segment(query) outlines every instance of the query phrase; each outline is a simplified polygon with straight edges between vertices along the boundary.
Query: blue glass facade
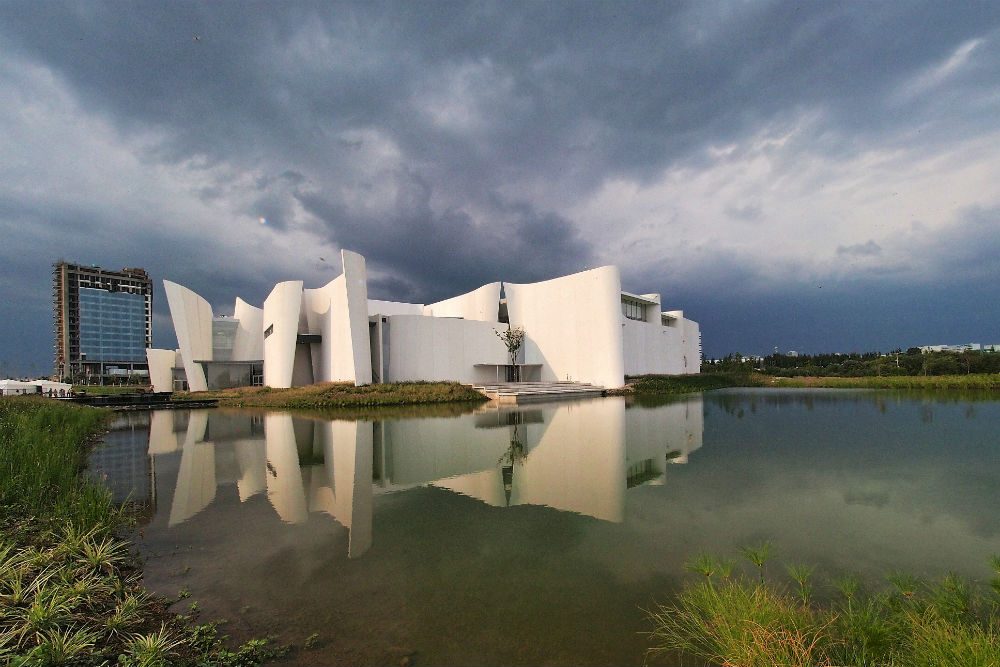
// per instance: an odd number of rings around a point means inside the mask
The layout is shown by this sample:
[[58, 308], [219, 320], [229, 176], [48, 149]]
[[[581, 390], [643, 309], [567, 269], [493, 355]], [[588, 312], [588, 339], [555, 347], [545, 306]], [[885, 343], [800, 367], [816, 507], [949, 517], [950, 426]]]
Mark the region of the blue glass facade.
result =
[[112, 292], [102, 289], [80, 287], [79, 294], [80, 351], [87, 362], [102, 361], [145, 362], [146, 320], [144, 295], [124, 292]]

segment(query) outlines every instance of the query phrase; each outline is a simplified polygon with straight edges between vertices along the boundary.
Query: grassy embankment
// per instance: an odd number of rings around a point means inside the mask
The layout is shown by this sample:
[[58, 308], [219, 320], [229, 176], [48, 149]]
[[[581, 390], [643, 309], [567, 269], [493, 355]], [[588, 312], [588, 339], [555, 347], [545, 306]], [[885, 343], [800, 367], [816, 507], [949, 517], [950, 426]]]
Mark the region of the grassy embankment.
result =
[[449, 382], [409, 382], [405, 383], [384, 383], [356, 386], [351, 383], [324, 383], [288, 389], [276, 389], [265, 387], [250, 387], [184, 394], [189, 398], [218, 398], [220, 406], [229, 407], [289, 408], [296, 409], [361, 408], [408, 405], [481, 402], [488, 399], [466, 385]]
[[766, 379], [765, 386], [784, 387], [862, 388], [877, 389], [954, 389], [987, 390], [993, 391], [1000, 390], [1000, 374], [968, 374], [966, 375], [950, 375], [928, 376], [919, 375], [907, 376], [857, 377], [771, 377]]
[[128, 543], [118, 537], [129, 524], [128, 512], [116, 506], [107, 490], [82, 476], [88, 450], [103, 430], [109, 413], [98, 409], [66, 405], [41, 398], [0, 398], [0, 665], [193, 665], [250, 666], [279, 653], [268, 640], [251, 640], [234, 653], [226, 649], [214, 624], [197, 625], [192, 618], [169, 613], [169, 602], [152, 596], [142, 588], [140, 566]]
[[686, 375], [674, 376], [652, 375], [628, 377], [625, 389], [608, 391], [611, 395], [673, 395], [733, 387], [823, 388], [900, 389], [930, 389], [995, 391], [1000, 390], [1000, 374], [933, 375], [846, 377], [779, 377], [756, 373], [726, 372], [706, 372], [698, 375]]
[[992, 592], [983, 590], [952, 574], [930, 583], [902, 574], [889, 575], [885, 588], [869, 590], [857, 577], [847, 576], [834, 581], [832, 598], [818, 603], [811, 569], [800, 565], [787, 567], [788, 583], [765, 581], [763, 575], [769, 544], [742, 550], [752, 564], [753, 575], [733, 574], [734, 561], [700, 555], [688, 564], [688, 569], [701, 575], [699, 582], [687, 585], [673, 601], [649, 611], [653, 625], [651, 654], [674, 653], [729, 667], [816, 667], [840, 665], [863, 667], [995, 667], [1000, 661], [1000, 556], [990, 561], [998, 576], [992, 580]]
[[719, 389], [729, 387], [756, 387], [765, 385], [767, 378], [759, 375], [746, 373], [704, 373], [695, 375], [649, 375], [626, 377], [626, 387], [621, 389], [609, 390], [607, 395], [677, 395]]

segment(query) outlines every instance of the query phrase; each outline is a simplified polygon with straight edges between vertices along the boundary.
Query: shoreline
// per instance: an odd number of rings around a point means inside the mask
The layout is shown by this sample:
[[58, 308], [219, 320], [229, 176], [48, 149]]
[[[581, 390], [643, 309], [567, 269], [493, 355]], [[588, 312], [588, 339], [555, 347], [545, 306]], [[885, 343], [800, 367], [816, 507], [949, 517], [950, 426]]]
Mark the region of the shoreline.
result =
[[113, 503], [110, 491], [85, 475], [89, 453], [104, 437], [111, 411], [32, 397], [0, 398], [0, 441], [4, 456], [0, 473], [0, 586], [5, 593], [0, 613], [0, 662], [7, 664], [72, 664], [76, 665], [141, 664], [252, 666], [279, 657], [289, 650], [268, 639], [250, 639], [231, 651], [216, 622], [199, 623], [195, 606], [186, 615], [169, 611], [175, 600], [154, 595], [142, 585], [143, 566], [133, 531], [134, 511]]
[[[247, 408], [322, 411], [380, 412], [384, 408], [402, 408], [424, 406], [441, 406], [444, 410], [487, 403], [489, 399], [467, 385], [454, 382], [396, 382], [357, 386], [351, 383], [323, 383], [286, 389], [263, 387], [245, 387], [203, 392], [178, 392], [173, 395], [172, 402], [213, 400], [221, 408]], [[624, 387], [605, 390], [604, 396], [677, 396], [729, 388], [814, 388], [932, 390], [970, 390], [990, 393], [1000, 391], [1000, 374], [860, 377], [816, 376], [787, 377], [766, 375], [758, 373], [701, 373], [690, 375], [648, 375], [627, 377]]]

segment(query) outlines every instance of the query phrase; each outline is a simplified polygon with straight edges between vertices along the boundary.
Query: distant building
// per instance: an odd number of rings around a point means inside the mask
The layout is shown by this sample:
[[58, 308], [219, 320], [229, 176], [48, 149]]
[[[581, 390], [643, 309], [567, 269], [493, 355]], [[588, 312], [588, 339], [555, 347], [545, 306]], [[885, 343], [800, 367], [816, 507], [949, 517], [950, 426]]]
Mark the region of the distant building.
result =
[[[606, 266], [533, 284], [491, 283], [468, 293], [432, 304], [401, 303], [368, 299], [366, 263], [360, 254], [342, 251], [344, 273], [321, 288], [309, 289], [300, 280], [278, 283], [259, 309], [236, 298], [233, 318], [216, 317], [209, 302], [192, 291], [168, 280], [163, 282], [180, 350], [148, 350], [152, 384], [158, 392], [189, 386], [192, 391], [257, 384], [281, 388], [331, 381], [346, 381], [361, 385], [376, 382], [449, 380], [465, 383], [485, 383], [505, 380], [582, 382], [621, 388], [627, 375], [700, 373], [701, 363], [701, 328], [679, 310], [663, 311], [660, 295], [623, 293], [618, 268]], [[509, 326], [524, 330], [524, 344], [513, 361], [497, 334]]]
[[117, 271], [59, 261], [53, 265], [53, 296], [55, 346], [54, 373], [59, 378], [71, 377], [74, 382], [101, 383], [125, 380], [134, 376], [149, 377], [145, 350], [151, 347], [152, 329], [152, 281], [143, 268], [127, 268]]
[[939, 352], [953, 352], [958, 353], [972, 351], [989, 350], [997, 346], [984, 346], [978, 343], [966, 343], [968, 344], [950, 345], [934, 345], [920, 346], [919, 348], [922, 353]]

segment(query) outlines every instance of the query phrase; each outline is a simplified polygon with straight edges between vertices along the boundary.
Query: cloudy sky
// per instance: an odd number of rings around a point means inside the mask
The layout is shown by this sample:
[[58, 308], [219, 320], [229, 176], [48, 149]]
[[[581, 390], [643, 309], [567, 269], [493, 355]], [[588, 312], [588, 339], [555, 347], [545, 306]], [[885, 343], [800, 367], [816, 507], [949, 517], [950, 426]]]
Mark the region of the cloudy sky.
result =
[[[400, 3], [58, 2], [0, 2], [0, 360], [8, 371], [49, 372], [52, 354], [50, 262], [62, 258], [112, 268], [135, 265], [195, 289], [225, 314], [237, 295], [259, 304], [276, 281], [298, 278], [315, 287], [339, 274], [339, 248], [358, 250], [368, 258], [371, 297], [430, 302], [500, 279], [523, 283], [610, 263], [621, 266], [624, 290], [663, 293], [664, 303], [701, 322], [705, 353], [870, 350], [931, 343], [1000, 342], [1000, 4], [992, 2], [596, 2]], [[157, 284], [154, 345], [175, 345], [162, 286]]]

